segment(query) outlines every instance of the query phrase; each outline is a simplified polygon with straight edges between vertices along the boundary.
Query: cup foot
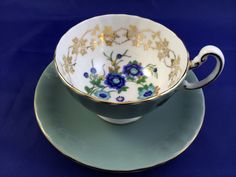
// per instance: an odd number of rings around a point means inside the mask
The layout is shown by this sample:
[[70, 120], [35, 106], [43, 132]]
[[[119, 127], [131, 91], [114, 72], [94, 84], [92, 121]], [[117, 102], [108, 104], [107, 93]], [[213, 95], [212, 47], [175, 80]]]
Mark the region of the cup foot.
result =
[[128, 124], [136, 121], [140, 119], [142, 116], [134, 117], [135, 118], [121, 119], [115, 119], [107, 117], [106, 117], [99, 115], [98, 115], [100, 118], [108, 122], [113, 124], [117, 124], [121, 125], [124, 124]]

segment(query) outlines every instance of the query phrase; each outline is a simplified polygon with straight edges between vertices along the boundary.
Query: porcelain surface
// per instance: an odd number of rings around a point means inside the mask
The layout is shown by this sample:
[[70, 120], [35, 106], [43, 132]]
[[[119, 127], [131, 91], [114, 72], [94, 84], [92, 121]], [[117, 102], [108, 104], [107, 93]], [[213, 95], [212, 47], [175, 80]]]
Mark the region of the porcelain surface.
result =
[[99, 100], [118, 103], [121, 102], [133, 102], [143, 100], [160, 94], [168, 90], [180, 80], [186, 72], [188, 64], [188, 53], [183, 43], [172, 31], [160, 24], [144, 18], [126, 15], [105, 15], [86, 20], [72, 27], [61, 39], [56, 49], [56, 53], [55, 60], [59, 71], [64, 80], [72, 87], [81, 93], [95, 98]]
[[[192, 142], [196, 137], [200, 129], [203, 122], [205, 110], [205, 104], [202, 89], [191, 91], [181, 90], [174, 95], [170, 100], [158, 109], [146, 115], [138, 121], [124, 126], [110, 124], [96, 117], [98, 116], [85, 108], [71, 96], [60, 80], [54, 69], [53, 64], [50, 64], [43, 73], [38, 83], [35, 93], [35, 98], [34, 102], [36, 117], [40, 127], [46, 137], [52, 145], [65, 155], [84, 165], [99, 169], [111, 171], [127, 172], [145, 169], [161, 164], [169, 160], [174, 158], [184, 151]], [[186, 79], [191, 82], [196, 82], [197, 79], [191, 70]]]

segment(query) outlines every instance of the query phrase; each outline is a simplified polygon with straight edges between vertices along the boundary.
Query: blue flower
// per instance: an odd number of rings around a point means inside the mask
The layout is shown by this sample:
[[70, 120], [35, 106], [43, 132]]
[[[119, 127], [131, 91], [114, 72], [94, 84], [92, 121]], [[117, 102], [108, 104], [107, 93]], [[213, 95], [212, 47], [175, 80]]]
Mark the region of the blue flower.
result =
[[97, 71], [93, 66], [90, 70], [91, 73], [95, 74]]
[[105, 81], [103, 82], [111, 88], [117, 89], [118, 90], [122, 88], [125, 84], [125, 80], [124, 76], [121, 75], [116, 73], [109, 73], [106, 77]]
[[96, 96], [101, 99], [106, 100], [107, 100], [111, 97], [109, 92], [105, 92], [107, 91], [99, 90], [101, 91], [97, 91], [93, 94]]
[[139, 95], [138, 99], [144, 99], [153, 95], [155, 91], [155, 86], [154, 88], [153, 84], [148, 84], [150, 85], [146, 85], [143, 87], [139, 88]]
[[143, 75], [142, 68], [143, 70], [142, 66], [138, 65], [140, 64], [134, 63], [129, 63], [123, 67], [123, 73], [127, 76], [135, 77], [136, 76], [141, 76]]
[[117, 54], [116, 58], [119, 59], [120, 59], [124, 56], [121, 54]]
[[119, 96], [115, 99], [119, 102], [123, 102], [125, 98], [123, 96]]
[[88, 78], [89, 76], [90, 75], [86, 72], [83, 74], [85, 78]]

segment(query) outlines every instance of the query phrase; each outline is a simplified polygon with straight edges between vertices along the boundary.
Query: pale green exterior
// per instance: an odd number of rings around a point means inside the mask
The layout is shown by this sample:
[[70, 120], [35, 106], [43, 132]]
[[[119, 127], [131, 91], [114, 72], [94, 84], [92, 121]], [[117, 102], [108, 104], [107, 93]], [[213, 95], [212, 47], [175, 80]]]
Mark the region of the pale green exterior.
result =
[[[97, 169], [119, 172], [128, 172], [146, 169], [163, 163], [174, 158], [184, 151], [193, 141], [196, 137], [202, 125], [205, 109], [204, 97], [201, 89], [192, 91], [180, 90], [166, 103], [159, 108], [147, 114], [134, 123], [123, 125], [114, 125], [102, 120], [98, 116], [81, 105], [77, 100], [73, 98], [64, 86], [54, 70], [51, 64], [42, 75], [38, 83], [35, 93], [35, 98], [34, 102], [36, 117], [40, 127], [46, 137], [52, 144], [56, 148], [65, 155], [84, 165]], [[198, 81], [191, 71], [187, 78], [190, 81]]]

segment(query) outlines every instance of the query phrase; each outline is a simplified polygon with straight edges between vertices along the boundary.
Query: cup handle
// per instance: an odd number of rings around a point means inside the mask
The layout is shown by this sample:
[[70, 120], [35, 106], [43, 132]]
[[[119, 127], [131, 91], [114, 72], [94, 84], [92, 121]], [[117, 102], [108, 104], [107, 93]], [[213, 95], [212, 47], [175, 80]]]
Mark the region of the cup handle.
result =
[[199, 53], [194, 59], [190, 61], [189, 69], [194, 69], [198, 67], [202, 64], [207, 60], [208, 56], [212, 56], [216, 59], [216, 63], [215, 67], [211, 73], [204, 79], [200, 81], [193, 83], [191, 83], [186, 80], [183, 81], [183, 84], [184, 88], [189, 90], [201, 88], [207, 85], [218, 77], [222, 71], [223, 70], [225, 61], [224, 56], [221, 50], [215, 46], [211, 45], [207, 45], [201, 49]]

